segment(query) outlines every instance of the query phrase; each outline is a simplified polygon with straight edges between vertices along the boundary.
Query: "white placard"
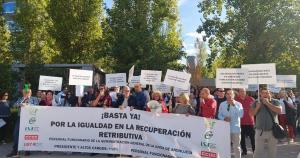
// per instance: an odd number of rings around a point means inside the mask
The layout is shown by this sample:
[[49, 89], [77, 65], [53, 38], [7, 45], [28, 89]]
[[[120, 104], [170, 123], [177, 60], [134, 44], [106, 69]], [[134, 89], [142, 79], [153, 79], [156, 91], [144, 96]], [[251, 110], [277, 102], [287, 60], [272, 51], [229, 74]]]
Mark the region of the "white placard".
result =
[[[129, 82], [129, 87], [133, 88], [135, 84], [141, 83], [140, 80], [140, 76], [132, 76], [131, 80]], [[142, 84], [142, 88], [146, 88], [146, 85], [144, 84]]]
[[61, 77], [46, 76], [42, 76], [42, 74], [39, 79], [39, 90], [46, 90], [57, 91], [61, 91], [62, 83], [63, 78]]
[[289, 88], [297, 88], [297, 86], [296, 75], [277, 75], [277, 82], [276, 87]]
[[190, 83], [189, 83], [191, 76], [191, 74], [184, 72], [176, 71], [168, 69], [165, 77], [164, 84], [175, 87], [185, 89], [189, 87]]
[[76, 87], [76, 96], [79, 97], [83, 97], [84, 95], [84, 86], [76, 85], [75, 89]]
[[54, 151], [95, 153], [116, 154], [140, 156], [148, 158], [168, 157], [195, 158], [205, 157], [210, 154], [210, 158], [230, 158], [230, 127], [228, 122], [194, 116], [187, 116], [183, 114], [160, 114], [137, 110], [130, 111], [121, 110], [117, 108], [109, 108], [105, 109], [101, 108], [67, 107], [64, 108], [56, 107], [22, 106], [20, 123], [19, 146], [18, 151]]
[[224, 69], [217, 69], [216, 74], [216, 88], [248, 88], [248, 71], [247, 69], [231, 68], [228, 68]]
[[276, 76], [276, 68], [275, 63], [271, 63], [269, 64], [247, 64], [240, 66], [244, 69], [248, 69], [248, 84], [275, 84], [277, 83]]
[[272, 92], [275, 93], [279, 93], [279, 92], [281, 89], [282, 88], [278, 87], [274, 84], [269, 84], [271, 85], [267, 85], [268, 89]]
[[141, 76], [140, 81], [141, 83], [147, 85], [147, 84], [150, 85], [159, 85], [161, 82], [162, 71], [145, 70], [144, 70], [141, 71]]
[[190, 95], [190, 87], [186, 89], [182, 89], [180, 88], [174, 87], [173, 93], [174, 91], [174, 96], [176, 97], [180, 96], [181, 93], [185, 93], [189, 95]]
[[163, 84], [157, 85], [153, 85], [153, 91], [160, 91], [162, 93], [171, 93], [171, 87], [162, 83]]
[[258, 91], [259, 87], [259, 85], [257, 84], [249, 84], [247, 90], [247, 91], [251, 92], [255, 92]]
[[6, 122], [2, 119], [0, 119], [0, 128], [4, 126], [5, 124], [6, 126]]
[[69, 80], [69, 85], [79, 85], [88, 86], [92, 86], [93, 78], [93, 71], [87, 70], [74, 69], [70, 69]]
[[135, 66], [133, 65], [129, 71], [128, 80], [128, 82], [130, 82], [132, 77], [133, 77], [134, 73], [134, 70]]
[[121, 86], [125, 86], [127, 85], [126, 78], [126, 73], [118, 73], [114, 74], [106, 74], [106, 86], [110, 88], [110, 87]]

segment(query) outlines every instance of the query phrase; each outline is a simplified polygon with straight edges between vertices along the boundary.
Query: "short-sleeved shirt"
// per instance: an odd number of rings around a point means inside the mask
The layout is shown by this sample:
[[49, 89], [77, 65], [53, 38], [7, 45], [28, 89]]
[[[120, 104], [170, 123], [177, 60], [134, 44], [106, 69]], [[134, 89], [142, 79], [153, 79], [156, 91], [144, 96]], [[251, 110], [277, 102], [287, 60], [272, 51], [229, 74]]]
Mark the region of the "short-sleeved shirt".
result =
[[[258, 111], [256, 115], [256, 121], [255, 125], [256, 129], [268, 131], [272, 130], [273, 124], [273, 123], [272, 119], [267, 109], [266, 105], [262, 105], [260, 109]], [[277, 122], [278, 124], [278, 114], [269, 109], [276, 123]], [[275, 106], [280, 106], [280, 104], [279, 100], [275, 99], [271, 99], [271, 104], [273, 104]], [[257, 100], [252, 104], [252, 108], [256, 108], [256, 103], [259, 101]]]

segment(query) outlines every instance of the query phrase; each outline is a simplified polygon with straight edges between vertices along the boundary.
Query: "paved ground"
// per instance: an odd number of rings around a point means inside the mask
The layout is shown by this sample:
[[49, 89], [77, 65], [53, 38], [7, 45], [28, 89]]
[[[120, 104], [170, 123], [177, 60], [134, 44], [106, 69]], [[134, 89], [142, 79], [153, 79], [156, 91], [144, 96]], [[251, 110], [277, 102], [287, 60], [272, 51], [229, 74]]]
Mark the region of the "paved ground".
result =
[[[285, 142], [283, 143], [279, 143], [278, 146], [278, 157], [276, 158], [300, 158], [300, 139], [298, 138], [296, 142], [292, 144], [289, 144]], [[65, 153], [53, 153], [49, 154], [45, 152], [33, 152], [31, 156], [26, 156], [26, 158], [82, 158], [91, 157], [87, 154], [70, 154], [72, 155]], [[0, 145], [0, 158], [5, 158], [5, 155], [10, 152], [11, 148], [11, 144], [8, 144], [4, 145]], [[104, 154], [99, 154], [101, 155], [92, 156], [95, 158], [112, 158]], [[243, 157], [244, 158], [251, 158], [253, 157], [252, 153], [248, 153], [248, 155]], [[123, 157], [121, 158], [126, 158], [128, 157], [121, 156], [117, 156], [118, 158]]]

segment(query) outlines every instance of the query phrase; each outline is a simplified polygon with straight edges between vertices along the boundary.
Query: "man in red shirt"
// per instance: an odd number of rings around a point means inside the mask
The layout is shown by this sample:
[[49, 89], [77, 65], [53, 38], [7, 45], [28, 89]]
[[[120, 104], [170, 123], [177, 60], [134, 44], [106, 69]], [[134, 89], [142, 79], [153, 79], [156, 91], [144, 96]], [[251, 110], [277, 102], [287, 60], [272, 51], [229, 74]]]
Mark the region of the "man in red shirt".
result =
[[247, 151], [246, 144], [245, 140], [247, 136], [249, 136], [251, 142], [253, 153], [255, 149], [255, 138], [254, 121], [254, 117], [250, 116], [249, 114], [249, 110], [254, 101], [255, 101], [253, 97], [247, 96], [246, 91], [245, 89], [239, 89], [238, 92], [238, 96], [236, 97], [236, 101], [240, 102], [242, 105], [244, 110], [244, 114], [241, 120], [241, 141], [242, 155], [247, 155]]
[[200, 108], [198, 115], [203, 117], [208, 118], [214, 119], [216, 114], [217, 103], [210, 94], [210, 90], [207, 88], [203, 88], [200, 93], [200, 105], [199, 110]]

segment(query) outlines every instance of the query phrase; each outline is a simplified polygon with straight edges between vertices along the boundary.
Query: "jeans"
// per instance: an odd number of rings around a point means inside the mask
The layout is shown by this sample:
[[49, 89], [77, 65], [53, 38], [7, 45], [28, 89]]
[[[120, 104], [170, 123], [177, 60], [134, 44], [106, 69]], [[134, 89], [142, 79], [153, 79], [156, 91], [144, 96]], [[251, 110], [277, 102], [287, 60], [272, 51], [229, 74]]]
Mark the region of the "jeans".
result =
[[19, 135], [20, 122], [20, 118], [19, 116], [16, 120], [14, 129], [13, 134], [13, 152], [18, 152]]
[[0, 128], [0, 141], [4, 141], [2, 140], [7, 141], [6, 138], [7, 138], [8, 128], [9, 118], [7, 117], [2, 117], [4, 118], [0, 118], [1, 119], [2, 119], [7, 123], [5, 125]]

